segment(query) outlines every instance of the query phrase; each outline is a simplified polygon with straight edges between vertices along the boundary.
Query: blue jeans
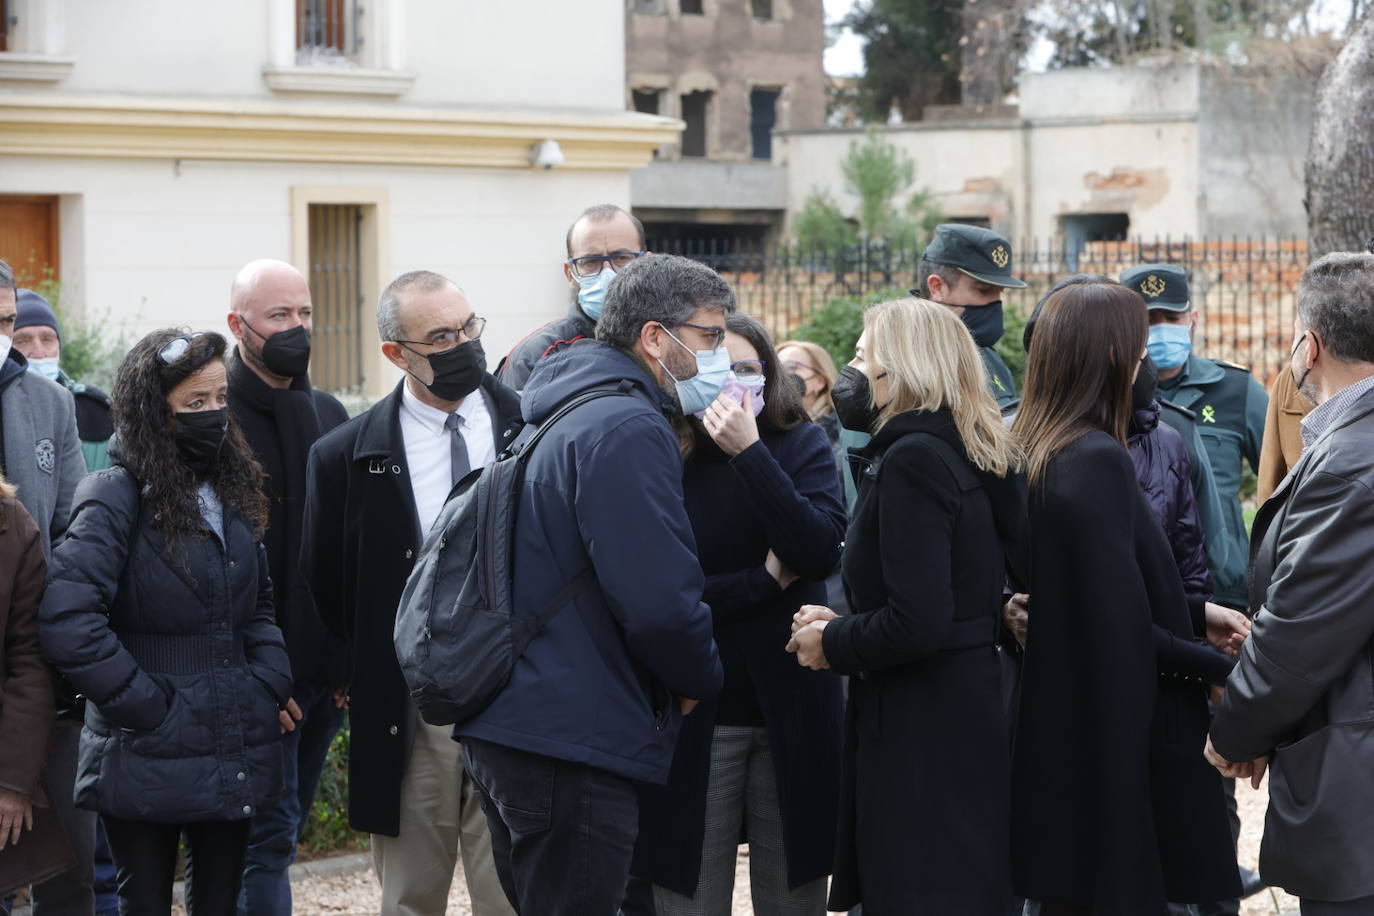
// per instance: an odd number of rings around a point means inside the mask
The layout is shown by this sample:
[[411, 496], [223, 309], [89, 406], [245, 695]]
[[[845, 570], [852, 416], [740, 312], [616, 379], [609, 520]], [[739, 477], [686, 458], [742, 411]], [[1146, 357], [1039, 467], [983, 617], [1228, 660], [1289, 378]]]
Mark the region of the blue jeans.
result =
[[294, 697], [303, 715], [295, 730], [283, 736], [283, 791], [274, 804], [262, 806], [252, 823], [238, 906], [239, 916], [291, 916], [292, 903], [289, 867], [294, 862], [297, 844], [308, 818], [329, 748], [342, 723], [343, 712], [334, 706], [332, 691], [298, 688]]
[[493, 856], [502, 887], [517, 912], [542, 916], [611, 916], [618, 911], [625, 895], [638, 824], [638, 798], [633, 782], [607, 771], [467, 737], [462, 742], [468, 772], [479, 792], [491, 832]]

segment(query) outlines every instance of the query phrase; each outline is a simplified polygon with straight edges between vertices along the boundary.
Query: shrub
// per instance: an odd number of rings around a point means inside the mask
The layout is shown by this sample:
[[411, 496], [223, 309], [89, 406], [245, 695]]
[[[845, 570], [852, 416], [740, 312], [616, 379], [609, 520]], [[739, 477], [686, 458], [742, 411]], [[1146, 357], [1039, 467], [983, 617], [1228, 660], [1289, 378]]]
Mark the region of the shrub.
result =
[[351, 737], [350, 725], [345, 721], [329, 750], [312, 807], [301, 837], [302, 851], [307, 858], [315, 858], [339, 851], [355, 849], [366, 842], [365, 837], [352, 830], [348, 822], [348, 754]]

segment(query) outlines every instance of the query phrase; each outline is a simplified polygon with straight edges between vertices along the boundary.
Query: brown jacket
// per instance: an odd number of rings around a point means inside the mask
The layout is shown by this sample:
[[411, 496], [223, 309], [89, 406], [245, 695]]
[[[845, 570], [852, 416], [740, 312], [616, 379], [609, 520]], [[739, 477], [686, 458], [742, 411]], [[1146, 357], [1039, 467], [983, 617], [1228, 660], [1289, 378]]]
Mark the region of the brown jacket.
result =
[[54, 685], [50, 669], [42, 657], [39, 644], [37, 614], [45, 585], [47, 567], [41, 536], [33, 520], [4, 484], [0, 484], [0, 634], [3, 638], [3, 656], [0, 660], [0, 787], [40, 802], [39, 778], [51, 738], [55, 713]]
[[1300, 422], [1314, 406], [1297, 391], [1291, 372], [1284, 368], [1276, 376], [1269, 389], [1269, 400], [1257, 478], [1257, 502], [1262, 505], [1269, 497], [1299, 460], [1303, 447], [1300, 432]]

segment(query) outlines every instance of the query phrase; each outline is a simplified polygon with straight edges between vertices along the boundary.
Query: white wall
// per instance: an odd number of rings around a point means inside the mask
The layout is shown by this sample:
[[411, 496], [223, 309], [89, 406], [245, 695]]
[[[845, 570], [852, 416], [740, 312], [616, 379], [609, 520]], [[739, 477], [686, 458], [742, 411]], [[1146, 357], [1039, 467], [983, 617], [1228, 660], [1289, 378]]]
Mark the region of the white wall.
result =
[[108, 316], [139, 334], [168, 324], [223, 331], [230, 283], [237, 269], [251, 259], [269, 257], [291, 260], [290, 188], [338, 185], [388, 189], [391, 246], [380, 254], [390, 277], [420, 267], [444, 273], [465, 288], [477, 312], [490, 320], [484, 339], [491, 365], [532, 328], [565, 312], [570, 298], [561, 272], [566, 228], [583, 208], [597, 202], [629, 204], [628, 172], [499, 170], [39, 158], [5, 158], [0, 187], [6, 193], [67, 194], [63, 232], [85, 252], [82, 259], [70, 258], [64, 237], [63, 296], [93, 319]]

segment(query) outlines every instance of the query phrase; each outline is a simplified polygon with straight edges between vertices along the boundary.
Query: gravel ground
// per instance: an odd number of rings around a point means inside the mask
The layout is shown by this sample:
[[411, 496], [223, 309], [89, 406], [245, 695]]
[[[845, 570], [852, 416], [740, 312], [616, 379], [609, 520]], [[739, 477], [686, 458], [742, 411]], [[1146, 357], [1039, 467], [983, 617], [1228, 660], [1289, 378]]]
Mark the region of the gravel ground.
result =
[[[379, 910], [379, 890], [372, 871], [366, 870], [332, 877], [307, 877], [294, 885], [295, 913], [301, 916], [327, 916], [376, 914]], [[1251, 868], [1256, 865], [1267, 800], [1267, 784], [1257, 791], [1249, 789], [1248, 783], [1238, 787], [1237, 793], [1242, 820], [1240, 861]], [[1242, 916], [1270, 916], [1297, 911], [1297, 899], [1278, 891], [1266, 891], [1247, 900], [1242, 907]], [[734, 915], [752, 914], [749, 898], [747, 852], [742, 851], [737, 873]], [[448, 908], [449, 916], [465, 916], [472, 912], [461, 874], [455, 881]]]

